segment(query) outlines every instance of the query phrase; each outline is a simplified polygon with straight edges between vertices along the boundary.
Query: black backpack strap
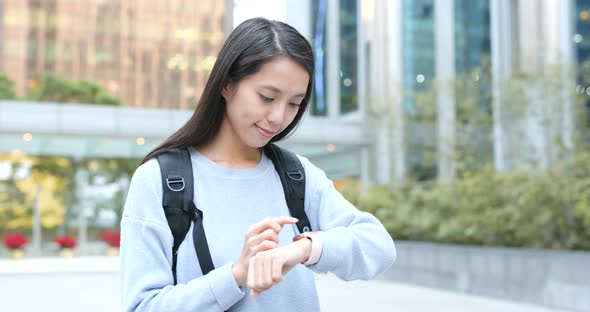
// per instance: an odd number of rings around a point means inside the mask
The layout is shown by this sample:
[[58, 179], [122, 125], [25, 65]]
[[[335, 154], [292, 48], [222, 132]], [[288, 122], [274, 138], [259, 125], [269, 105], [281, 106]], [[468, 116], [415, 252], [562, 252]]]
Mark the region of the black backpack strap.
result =
[[282, 186], [285, 194], [285, 198], [291, 215], [299, 220], [297, 223], [297, 227], [300, 233], [312, 231], [311, 225], [304, 209], [305, 187], [305, 171], [298, 157], [293, 153], [281, 148], [274, 144], [267, 144], [264, 148], [266, 155], [271, 159], [280, 178]]
[[193, 237], [194, 245], [203, 276], [206, 275], [215, 268], [212, 260], [206, 237], [203, 225], [203, 212], [196, 207], [193, 201], [190, 202], [194, 210], [194, 216]]
[[[173, 256], [172, 268], [175, 286], [177, 283], [177, 277], [176, 270], [178, 249], [185, 237], [190, 227], [191, 221], [195, 221], [195, 225], [193, 231], [193, 239], [197, 232], [199, 237], [195, 242], [195, 248], [203, 273], [211, 271], [213, 267], [202, 224], [203, 213], [197, 209], [193, 201], [194, 188], [192, 169], [192, 165], [189, 151], [185, 148], [180, 147], [169, 150], [157, 156], [160, 167], [163, 189], [163, 195], [162, 204], [169, 227], [174, 238], [173, 248], [172, 252]], [[205, 248], [201, 247], [204, 243]]]

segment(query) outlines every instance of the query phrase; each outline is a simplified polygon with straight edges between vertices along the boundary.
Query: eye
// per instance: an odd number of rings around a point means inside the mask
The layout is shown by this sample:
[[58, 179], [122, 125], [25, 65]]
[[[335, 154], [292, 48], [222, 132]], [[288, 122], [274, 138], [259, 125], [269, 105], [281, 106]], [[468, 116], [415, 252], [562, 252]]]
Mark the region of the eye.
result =
[[299, 108], [301, 105], [302, 104], [294, 103], [289, 103], [291, 106]]
[[261, 94], [259, 94], [259, 95], [263, 101], [270, 103], [271, 102], [275, 99], [268, 97], [267, 97]]

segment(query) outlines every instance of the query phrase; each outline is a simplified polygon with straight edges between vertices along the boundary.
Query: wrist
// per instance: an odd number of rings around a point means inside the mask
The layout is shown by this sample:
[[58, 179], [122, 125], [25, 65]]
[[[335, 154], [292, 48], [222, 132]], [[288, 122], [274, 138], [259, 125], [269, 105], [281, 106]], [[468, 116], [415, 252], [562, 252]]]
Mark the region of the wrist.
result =
[[321, 256], [322, 251], [323, 247], [322, 240], [319, 234], [315, 232], [307, 232], [298, 235], [293, 238], [293, 242], [302, 242], [302, 247], [305, 247], [303, 261], [301, 262], [305, 265], [312, 265], [318, 262]]
[[300, 251], [298, 254], [300, 255], [298, 261], [296, 262], [301, 263], [305, 263], [310, 258], [312, 249], [312, 243], [311, 239], [307, 238], [303, 238], [305, 239], [300, 239], [294, 242], [293, 244], [298, 247]]
[[246, 281], [247, 274], [243, 267], [238, 263], [240, 262], [237, 262], [232, 265], [232, 272], [235, 280], [238, 286], [238, 287], [242, 287], [242, 286]]

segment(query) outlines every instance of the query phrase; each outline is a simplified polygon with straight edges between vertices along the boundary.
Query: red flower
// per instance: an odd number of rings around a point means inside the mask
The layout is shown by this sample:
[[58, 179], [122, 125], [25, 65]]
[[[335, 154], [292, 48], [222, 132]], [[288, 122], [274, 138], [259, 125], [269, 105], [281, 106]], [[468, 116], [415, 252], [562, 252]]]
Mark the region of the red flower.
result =
[[105, 230], [107, 231], [103, 231], [100, 235], [100, 239], [104, 241], [111, 247], [120, 247], [120, 232], [118, 231], [113, 231]]
[[70, 236], [66, 235], [62, 235], [64, 236], [59, 236], [55, 238], [55, 242], [61, 247], [59, 248], [74, 248], [76, 245], [76, 241], [75, 237]]
[[15, 232], [13, 233], [9, 233], [5, 235], [4, 234], [3, 241], [5, 246], [10, 249], [19, 249], [23, 247], [28, 241], [27, 236], [24, 235], [20, 233]]

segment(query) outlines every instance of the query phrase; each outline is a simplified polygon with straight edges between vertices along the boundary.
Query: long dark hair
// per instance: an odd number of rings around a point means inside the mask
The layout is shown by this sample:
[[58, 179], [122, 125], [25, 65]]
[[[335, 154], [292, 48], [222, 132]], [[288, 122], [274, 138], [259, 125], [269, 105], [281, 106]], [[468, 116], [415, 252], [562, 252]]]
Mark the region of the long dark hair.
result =
[[271, 142], [279, 141], [291, 133], [299, 123], [308, 105], [311, 95], [314, 72], [314, 62], [312, 48], [306, 39], [293, 27], [278, 21], [272, 21], [262, 18], [253, 18], [241, 23], [229, 36], [220, 51], [194, 113], [184, 125], [144, 158], [142, 164], [165, 151], [176, 147], [197, 146], [210, 142], [219, 130], [225, 113], [226, 105], [225, 100], [221, 95], [221, 91], [227, 84], [234, 85], [246, 77], [257, 72], [264, 63], [281, 56], [289, 57], [303, 66], [309, 74], [309, 81], [305, 95], [298, 112], [292, 123], [281, 132], [272, 138]]

